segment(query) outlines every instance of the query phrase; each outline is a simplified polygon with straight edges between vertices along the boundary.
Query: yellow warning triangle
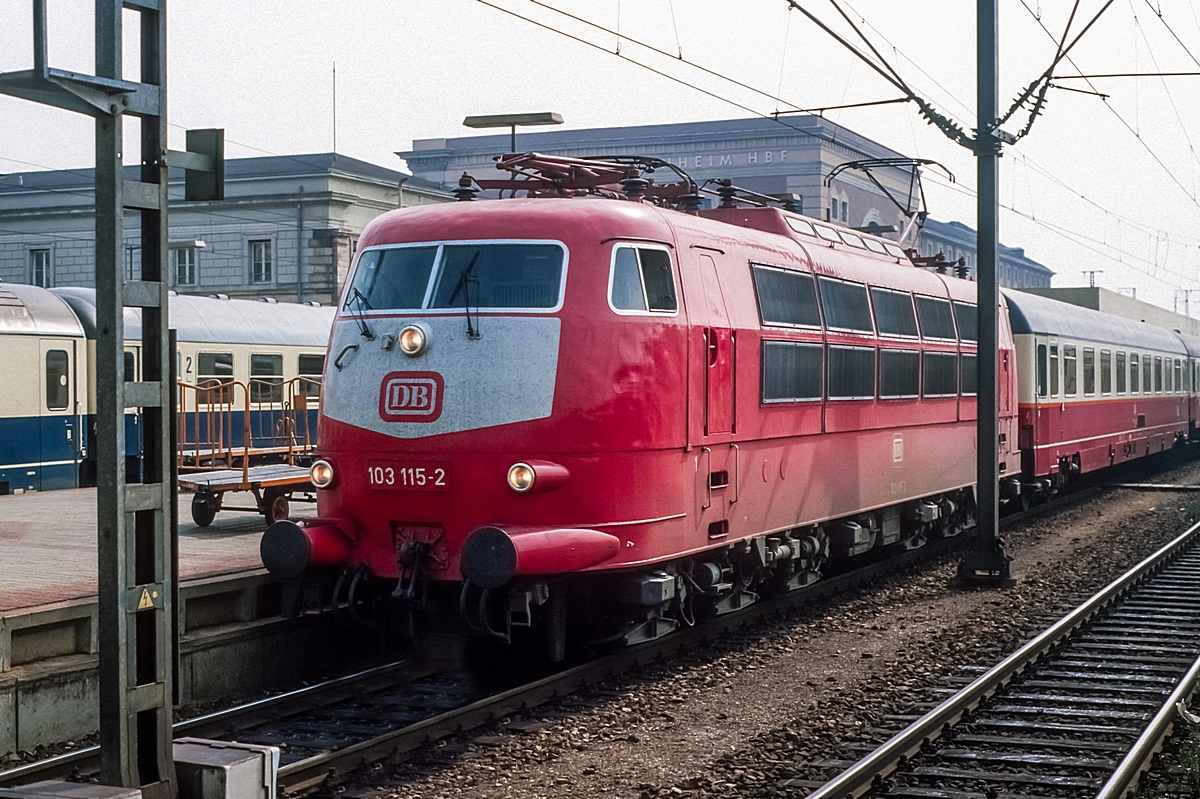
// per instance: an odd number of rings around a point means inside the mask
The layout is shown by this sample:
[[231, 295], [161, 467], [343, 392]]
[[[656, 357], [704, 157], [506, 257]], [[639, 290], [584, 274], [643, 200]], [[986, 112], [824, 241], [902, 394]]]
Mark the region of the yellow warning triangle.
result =
[[143, 591], [141, 597], [137, 606], [137, 610], [142, 610], [155, 607], [147, 588], [143, 588]]

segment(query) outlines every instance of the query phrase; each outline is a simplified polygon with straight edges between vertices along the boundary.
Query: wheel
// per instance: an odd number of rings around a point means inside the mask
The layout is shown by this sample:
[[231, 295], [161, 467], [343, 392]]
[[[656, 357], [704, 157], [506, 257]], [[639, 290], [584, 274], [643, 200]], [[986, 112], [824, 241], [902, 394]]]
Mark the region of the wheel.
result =
[[191, 508], [192, 519], [199, 527], [207, 527], [212, 523], [219, 508], [219, 499], [210, 494], [198, 493], [193, 498]]
[[268, 491], [264, 499], [264, 514], [267, 525], [269, 526], [279, 521], [288, 519], [290, 510], [288, 498], [286, 494], [280, 491]]

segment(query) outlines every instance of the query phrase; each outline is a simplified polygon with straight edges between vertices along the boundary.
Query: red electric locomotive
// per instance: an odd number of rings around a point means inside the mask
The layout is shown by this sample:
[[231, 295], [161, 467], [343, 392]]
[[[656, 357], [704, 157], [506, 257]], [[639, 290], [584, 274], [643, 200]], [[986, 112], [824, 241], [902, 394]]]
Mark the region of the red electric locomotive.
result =
[[[757, 203], [749, 207], [727, 186], [722, 207], [700, 212], [694, 183], [650, 183], [629, 163], [523, 156], [504, 157], [521, 181], [479, 181], [484, 187], [525, 188], [532, 198], [419, 207], [385, 214], [365, 229], [330, 342], [315, 480], [319, 518], [269, 527], [262, 544], [264, 564], [295, 586], [312, 576], [339, 572], [354, 609], [366, 585], [505, 641], [526, 628], [542, 631], [552, 659], [562, 658], [568, 638], [632, 643], [659, 637], [704, 615], [734, 611], [764, 595], [811, 584], [829, 563], [885, 547], [910, 548], [966, 528], [974, 515], [975, 284], [915, 268], [895, 244]], [[1019, 479], [1026, 426], [1018, 417], [1017, 360], [1007, 312], [1000, 313], [1001, 469], [1007, 498], [1040, 485]], [[465, 180], [459, 196], [470, 198], [476, 189]]]

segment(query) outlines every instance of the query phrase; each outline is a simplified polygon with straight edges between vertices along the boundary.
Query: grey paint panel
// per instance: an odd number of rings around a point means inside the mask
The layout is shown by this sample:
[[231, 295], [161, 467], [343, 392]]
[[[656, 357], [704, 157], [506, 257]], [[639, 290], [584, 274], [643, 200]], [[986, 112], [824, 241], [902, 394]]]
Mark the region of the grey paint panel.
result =
[[[327, 363], [331, 370], [333, 361], [346, 346], [358, 344], [359, 350], [345, 353], [342, 370], [331, 372], [322, 396], [322, 410], [328, 418], [400, 439], [417, 438], [545, 418], [552, 412], [558, 366], [561, 321], [553, 317], [502, 317], [483, 315], [477, 321], [483, 336], [478, 340], [468, 340], [464, 316], [420, 318], [431, 329], [428, 352], [417, 358], [409, 358], [394, 347], [390, 352], [381, 347], [385, 335], [396, 335], [410, 320], [367, 320], [377, 339], [366, 341], [354, 320], [342, 318], [336, 325]], [[393, 372], [436, 372], [445, 380], [441, 415], [435, 422], [386, 422], [380, 415], [380, 393], [384, 377]]]

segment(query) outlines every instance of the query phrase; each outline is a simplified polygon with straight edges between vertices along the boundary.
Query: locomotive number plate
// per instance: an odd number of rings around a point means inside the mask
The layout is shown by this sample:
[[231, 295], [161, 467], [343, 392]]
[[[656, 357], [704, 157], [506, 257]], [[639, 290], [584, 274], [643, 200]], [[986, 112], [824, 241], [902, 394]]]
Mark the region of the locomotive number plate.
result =
[[377, 489], [392, 490], [451, 491], [449, 465], [442, 463], [417, 463], [369, 462], [367, 466], [368, 470], [368, 486]]

